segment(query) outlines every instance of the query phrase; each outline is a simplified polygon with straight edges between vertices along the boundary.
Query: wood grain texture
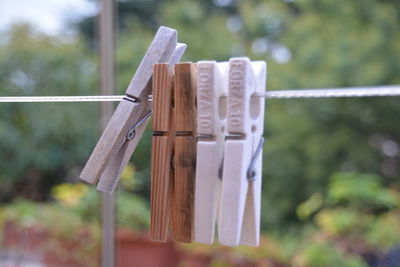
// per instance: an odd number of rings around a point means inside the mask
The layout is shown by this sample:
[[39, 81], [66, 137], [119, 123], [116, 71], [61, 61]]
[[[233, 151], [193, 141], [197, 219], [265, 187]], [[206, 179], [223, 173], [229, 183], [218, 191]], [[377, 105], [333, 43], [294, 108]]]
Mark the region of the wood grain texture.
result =
[[122, 147], [126, 140], [125, 136], [130, 127], [137, 121], [145, 108], [143, 103], [147, 103], [147, 97], [150, 92], [145, 92], [149, 85], [152, 75], [152, 68], [155, 63], [165, 62], [169, 62], [175, 50], [177, 43], [177, 34], [175, 30], [164, 27], [160, 27], [154, 39], [144, 57], [126, 91], [126, 93], [137, 97], [142, 101], [139, 103], [133, 103], [125, 100], [121, 101], [104, 131], [101, 137], [84, 168], [80, 176], [81, 179], [89, 183], [94, 184], [98, 181], [101, 175], [111, 160]]
[[126, 93], [134, 96], [138, 96], [145, 87], [151, 78], [152, 77], [153, 65], [157, 63], [169, 63], [177, 45], [177, 32], [173, 29], [161, 26], [158, 30], [144, 57], [139, 66], [126, 91]]
[[[99, 180], [97, 187], [98, 190], [104, 192], [111, 194], [113, 193], [118, 183], [120, 177], [125, 167], [128, 163], [135, 149], [139, 142], [148, 122], [148, 119], [135, 130], [136, 134], [134, 139], [130, 141], [123, 144], [121, 148], [112, 159], [102, 174]], [[186, 44], [178, 43], [168, 65], [172, 66], [176, 64], [180, 59], [186, 48]], [[144, 109], [139, 117], [142, 118], [146, 115], [152, 110], [152, 106], [150, 102], [147, 101], [143, 103]], [[140, 99], [145, 99], [152, 91], [152, 82], [149, 82], [145, 90], [143, 90], [140, 96]]]
[[171, 121], [173, 114], [171, 111], [172, 107], [173, 89], [173, 80], [172, 71], [168, 64], [155, 64], [154, 67], [154, 71], [157, 75], [153, 75], [153, 130], [166, 132], [170, 131]]
[[[117, 152], [105, 169], [102, 174], [97, 185], [97, 190], [110, 194], [114, 194], [113, 193], [118, 183], [120, 177], [124, 169], [128, 163], [136, 147], [140, 141], [142, 135], [146, 126], [146, 122], [139, 127], [135, 131], [135, 137], [133, 140], [124, 142], [122, 146]], [[142, 118], [151, 111], [149, 103], [145, 108], [140, 117]]]
[[196, 110], [195, 106], [196, 88], [196, 65], [193, 63], [180, 63], [175, 65], [174, 80], [174, 91], [175, 123], [177, 132], [194, 132], [196, 127]]
[[150, 238], [155, 241], [165, 242], [168, 237], [171, 213], [171, 203], [173, 200], [173, 178], [174, 174], [171, 162], [173, 154], [174, 130], [174, 123], [172, 103], [173, 91], [173, 74], [168, 64], [155, 64], [153, 74], [153, 129], [156, 133], [152, 138], [151, 184], [151, 208], [150, 231]]
[[122, 100], [118, 106], [107, 126], [105, 129], [81, 173], [80, 178], [88, 183], [95, 184], [98, 180], [105, 169], [117, 152], [123, 145], [126, 141], [126, 134], [133, 124], [139, 117], [143, 110], [143, 105], [137, 104], [124, 100]]
[[152, 158], [151, 181], [151, 206], [150, 229], [150, 237], [153, 241], [166, 242], [169, 233], [170, 217], [170, 211], [171, 203], [173, 200], [173, 171], [171, 167], [172, 153], [172, 138], [169, 136], [152, 136]]
[[191, 63], [181, 63], [175, 65], [174, 82], [174, 106], [175, 128], [176, 132], [174, 157], [175, 161], [174, 190], [174, 202], [172, 208], [172, 220], [173, 238], [177, 241], [189, 243], [192, 242], [193, 236], [194, 212], [194, 187], [195, 175], [196, 153], [196, 141], [195, 137], [196, 127], [196, 109], [195, 105], [196, 89], [196, 71], [195, 64]]
[[174, 154], [175, 160], [174, 194], [174, 201], [172, 210], [173, 218], [172, 222], [173, 236], [174, 240], [181, 242], [189, 243], [192, 242], [193, 236], [194, 212], [194, 190], [195, 172], [196, 150], [195, 137], [187, 136], [177, 136], [175, 139], [175, 150]]

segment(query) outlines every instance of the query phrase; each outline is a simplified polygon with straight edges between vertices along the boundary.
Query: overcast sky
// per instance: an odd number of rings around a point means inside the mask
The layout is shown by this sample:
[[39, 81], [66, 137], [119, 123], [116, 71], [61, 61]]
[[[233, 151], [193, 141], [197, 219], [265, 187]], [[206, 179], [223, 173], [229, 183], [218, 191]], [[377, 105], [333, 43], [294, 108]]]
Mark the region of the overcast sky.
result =
[[83, 0], [0, 0], [0, 30], [7, 29], [11, 24], [21, 22], [27, 22], [35, 26], [42, 31], [52, 35], [60, 33], [67, 21], [90, 15], [96, 13], [98, 8], [93, 1]]

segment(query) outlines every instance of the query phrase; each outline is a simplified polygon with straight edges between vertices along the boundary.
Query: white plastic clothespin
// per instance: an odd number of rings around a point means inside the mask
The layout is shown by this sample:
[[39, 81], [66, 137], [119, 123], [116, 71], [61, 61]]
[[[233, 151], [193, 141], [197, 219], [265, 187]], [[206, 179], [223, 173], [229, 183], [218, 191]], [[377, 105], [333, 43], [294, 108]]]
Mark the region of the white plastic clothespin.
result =
[[148, 100], [152, 86], [151, 80], [153, 69], [153, 65], [157, 63], [169, 63], [173, 65], [178, 62], [186, 49], [186, 45], [177, 43], [177, 32], [173, 29], [165, 27], [160, 27], [129, 85], [126, 91], [126, 96], [119, 104], [90, 157], [85, 166], [81, 174], [80, 178], [85, 181], [92, 184], [98, 183], [97, 189], [104, 192], [113, 193], [122, 172], [129, 160], [136, 147], [147, 124], [147, 119], [151, 114], [151, 104]]
[[215, 227], [218, 215], [220, 199], [222, 179], [222, 165], [226, 127], [226, 103], [223, 101], [226, 100], [227, 90], [225, 74], [228, 62], [218, 63], [214, 61], [201, 61], [197, 63], [197, 140], [196, 182], [195, 189], [195, 223], [194, 227], [195, 241], [208, 244], [213, 243], [214, 237]]
[[266, 62], [258, 61], [252, 62], [247, 58], [235, 58], [230, 60], [229, 65], [228, 98], [227, 133], [225, 144], [220, 219], [219, 240], [222, 245], [235, 246], [241, 244], [253, 246], [259, 246], [260, 222], [261, 196], [263, 130], [264, 112], [264, 97], [266, 78]]

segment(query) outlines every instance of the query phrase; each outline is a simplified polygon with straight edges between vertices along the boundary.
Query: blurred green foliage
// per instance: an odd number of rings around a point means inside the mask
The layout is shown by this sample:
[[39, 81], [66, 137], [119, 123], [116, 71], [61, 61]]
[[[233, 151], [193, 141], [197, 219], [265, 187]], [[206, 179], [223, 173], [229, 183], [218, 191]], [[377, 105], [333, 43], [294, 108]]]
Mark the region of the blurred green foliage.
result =
[[68, 255], [69, 259], [79, 262], [87, 262], [89, 266], [96, 266], [97, 252], [100, 246], [100, 225], [98, 221], [94, 220], [83, 220], [81, 216], [73, 211], [55, 203], [39, 203], [20, 199], [11, 204], [3, 205], [0, 208], [0, 226], [2, 230], [0, 233], [1, 247], [2, 250], [12, 249], [7, 244], [11, 239], [18, 242], [12, 245], [21, 248], [35, 236], [37, 240], [34, 247], [35, 251], [52, 252], [62, 258]]
[[[361, 267], [366, 266], [393, 266], [391, 265], [381, 265], [388, 250], [399, 244], [400, 236], [400, 212], [398, 208], [400, 204], [400, 198], [394, 197], [390, 205], [378, 203], [386, 208], [377, 211], [376, 195], [362, 193], [358, 194], [353, 193], [359, 188], [363, 191], [370, 186], [373, 180], [373, 188], [383, 194], [392, 194], [392, 189], [385, 187], [378, 176], [368, 174], [341, 172], [328, 177], [329, 182], [327, 195], [313, 195], [297, 208], [303, 219], [309, 219], [308, 223], [296, 228], [289, 229], [286, 233], [278, 233], [269, 232], [262, 238], [260, 247], [255, 248], [244, 246], [229, 249], [216, 245], [212, 246], [197, 244], [187, 245], [183, 248], [193, 253], [205, 255], [211, 255], [211, 266], [292, 266], [296, 267], [347, 266]], [[357, 181], [358, 187], [353, 187], [349, 190], [347, 180]], [[342, 191], [340, 201], [332, 201], [337, 191]], [[314, 210], [307, 217], [299, 210]]]
[[[399, 192], [383, 186], [381, 179], [374, 174], [347, 173], [336, 173], [331, 176], [327, 196], [318, 203], [322, 203], [310, 216], [314, 221], [316, 228], [306, 234], [307, 245], [299, 255], [300, 259], [309, 262], [306, 266], [327, 266], [335, 262], [330, 256], [337, 254], [342, 258], [351, 255], [371, 260], [370, 264], [377, 263], [386, 250], [399, 244], [400, 236], [400, 226], [398, 222], [400, 214], [398, 208], [400, 204]], [[313, 210], [315, 206], [312, 199], [317, 197], [311, 195], [310, 199], [299, 205], [298, 210], [305, 220], [301, 210]], [[324, 255], [325, 251], [329, 246], [337, 252]], [[318, 263], [321, 259], [326, 262], [324, 264]], [[338, 261], [336, 266], [343, 266]], [[352, 267], [361, 265], [348, 265]], [[305, 208], [310, 205], [310, 209]], [[349, 263], [350, 259], [345, 261]]]
[[[52, 188], [52, 194], [54, 201], [40, 203], [23, 199], [17, 199], [10, 203], [0, 205], [0, 250], [17, 249], [21, 254], [21, 247], [35, 241], [35, 237], [40, 240], [33, 250], [54, 253], [60, 260], [65, 258], [89, 266], [98, 266], [101, 232], [101, 223], [98, 214], [101, 195], [91, 186], [81, 183], [63, 183]], [[137, 231], [146, 231], [149, 226], [149, 210], [148, 205], [144, 200], [133, 194], [122, 192], [116, 196], [116, 203], [118, 207], [116, 211], [117, 228], [133, 229]], [[16, 241], [15, 245], [12, 240]]]
[[[51, 186], [61, 182], [67, 178], [76, 177], [96, 136], [97, 118], [97, 109], [94, 104], [64, 103], [1, 103], [0, 108], [0, 160], [1, 164], [0, 181], [0, 200], [9, 200], [17, 196], [40, 200], [48, 199]], [[41, 95], [86, 95], [95, 93], [96, 69], [94, 54], [84, 50], [84, 45], [78, 40], [64, 40], [60, 37], [50, 37], [42, 35], [30, 27], [22, 25], [14, 27], [4, 34], [0, 47], [0, 96]]]
[[376, 175], [362, 175], [355, 173], [339, 173], [333, 175], [330, 182], [328, 194], [329, 200], [332, 204], [346, 203], [350, 206], [364, 209], [369, 208], [399, 208], [400, 200], [400, 195], [398, 191], [392, 190], [389, 188], [383, 188], [380, 183], [380, 177]]
[[[99, 229], [100, 223], [98, 215], [100, 196], [94, 187], [81, 183], [70, 184], [64, 183], [54, 187], [52, 191], [53, 201], [42, 203], [35, 202], [23, 199], [16, 199], [13, 203], [0, 205], [0, 229], [3, 229], [4, 225], [10, 222], [19, 227], [30, 227], [42, 229], [46, 229], [54, 236], [59, 236], [64, 239], [74, 238], [75, 233], [82, 231], [84, 229], [91, 231], [90, 235], [98, 244], [99, 240]], [[131, 193], [123, 192], [117, 195], [116, 200], [118, 208], [116, 211], [116, 218], [118, 227], [132, 229], [137, 231], [149, 229], [149, 208], [147, 202]]]
[[[119, 33], [117, 54], [118, 58], [118, 87], [123, 91], [132, 74], [131, 62], [138, 62], [146, 47], [136, 36], [149, 42], [151, 34], [159, 24], [170, 26], [178, 30], [180, 40], [189, 44], [184, 60], [196, 61], [202, 59], [226, 60], [233, 56], [248, 56], [253, 59], [267, 60], [268, 66], [268, 89], [276, 89], [379, 85], [400, 83], [400, 34], [400, 4], [395, 1], [310, 1], [194, 1], [166, 0], [157, 2], [157, 7], [150, 16], [157, 24], [149, 24], [134, 12], [121, 14], [119, 20], [125, 23]], [[266, 141], [264, 148], [263, 227], [277, 229], [283, 226], [283, 230], [290, 224], [298, 222], [296, 206], [313, 194], [325, 194], [328, 184], [328, 177], [337, 170], [368, 172], [382, 176], [386, 184], [398, 183], [400, 127], [395, 122], [400, 116], [398, 98], [377, 98], [361, 99], [346, 99], [292, 100], [267, 100], [265, 131]], [[146, 132], [132, 160], [143, 177], [139, 177], [141, 192], [148, 197], [149, 185], [150, 132]], [[119, 10], [133, 6], [136, 1], [118, 1]], [[147, 5], [151, 5], [152, 1], [146, 1]]]
[[[270, 246], [276, 248], [275, 260], [298, 266], [361, 266], [359, 254], [370, 253], [370, 249], [387, 249], [397, 244], [400, 237], [398, 225], [400, 176], [399, 172], [400, 112], [398, 98], [267, 100], [263, 177], [262, 229], [277, 239]], [[158, 1], [120, 0], [118, 4], [118, 33], [116, 37], [116, 54], [117, 94], [123, 93], [159, 25], [177, 28], [180, 41], [189, 44], [183, 60], [194, 61], [205, 59], [226, 60], [233, 56], [247, 56], [255, 60], [266, 60], [268, 65], [268, 89], [275, 90], [281, 89], [400, 84], [400, 2], [392, 0], [323, 1], [313, 0], [282, 1], [278, 0], [205, 0], [168, 0]], [[0, 104], [0, 201], [10, 201], [18, 196], [38, 200], [49, 200], [52, 186], [63, 182], [75, 182], [98, 137], [97, 104], [35, 104]], [[98, 95], [97, 85], [95, 21], [94, 17], [82, 20], [77, 26], [80, 32], [77, 36], [46, 36], [25, 25], [16, 26], [3, 33], [0, 43], [0, 95]], [[125, 190], [138, 195], [134, 201], [129, 198], [130, 193], [118, 200], [121, 206], [139, 204], [141, 214], [148, 212], [141, 199], [149, 197], [150, 153], [150, 131], [147, 131], [134, 154], [132, 161], [135, 179]], [[93, 191], [93, 205], [84, 209], [96, 216], [97, 199]], [[364, 248], [367, 252], [350, 252], [343, 244]], [[120, 212], [127, 225], [137, 216]], [[136, 227], [140, 229], [147, 224], [141, 221]]]

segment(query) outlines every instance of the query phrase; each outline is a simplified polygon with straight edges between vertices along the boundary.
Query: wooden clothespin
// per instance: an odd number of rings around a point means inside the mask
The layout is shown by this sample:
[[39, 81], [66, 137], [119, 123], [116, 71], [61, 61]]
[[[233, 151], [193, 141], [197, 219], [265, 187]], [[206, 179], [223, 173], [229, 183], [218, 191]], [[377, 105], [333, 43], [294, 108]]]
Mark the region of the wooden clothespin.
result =
[[160, 27], [156, 35], [137, 70], [126, 91], [126, 97], [121, 101], [108, 124], [82, 172], [80, 178], [88, 183], [95, 184], [99, 181], [97, 189], [111, 194], [114, 190], [121, 174], [124, 168], [128, 162], [143, 132], [147, 122], [146, 119], [150, 116], [151, 106], [148, 100], [152, 88], [151, 81], [154, 63], [166, 62], [172, 64], [178, 62], [186, 47], [184, 44], [177, 44], [177, 31], [166, 27]]
[[221, 201], [219, 240], [221, 244], [232, 246], [243, 244], [253, 246], [259, 245], [261, 196], [263, 128], [264, 112], [264, 97], [266, 77], [266, 63], [260, 61], [252, 62], [247, 58], [233, 58], [229, 63], [228, 99], [227, 134], [225, 143], [222, 192]]
[[151, 212], [150, 235], [152, 240], [163, 242], [167, 239], [170, 225], [172, 224], [172, 236], [177, 241], [189, 243], [193, 239], [193, 213], [196, 146], [195, 141], [196, 127], [196, 109], [195, 105], [196, 87], [196, 69], [194, 63], [180, 63], [175, 65], [174, 73], [166, 64], [156, 64], [154, 67], [153, 100], [154, 113], [153, 120], [152, 174], [151, 189]]
[[212, 244], [214, 240], [214, 235], [219, 208], [222, 182], [222, 173], [226, 127], [226, 112], [227, 80], [225, 74], [229, 62], [217, 63], [214, 61], [200, 61], [197, 64], [197, 135], [198, 140], [197, 145], [196, 177], [195, 196], [195, 241], [208, 244]]
[[171, 212], [174, 188], [173, 184], [174, 171], [172, 167], [172, 160], [175, 136], [173, 106], [173, 97], [174, 93], [173, 78], [173, 72], [168, 64], [155, 64], [153, 74], [153, 132], [152, 143], [151, 166], [151, 211], [150, 238], [155, 241], [165, 242], [168, 236], [171, 219]]

